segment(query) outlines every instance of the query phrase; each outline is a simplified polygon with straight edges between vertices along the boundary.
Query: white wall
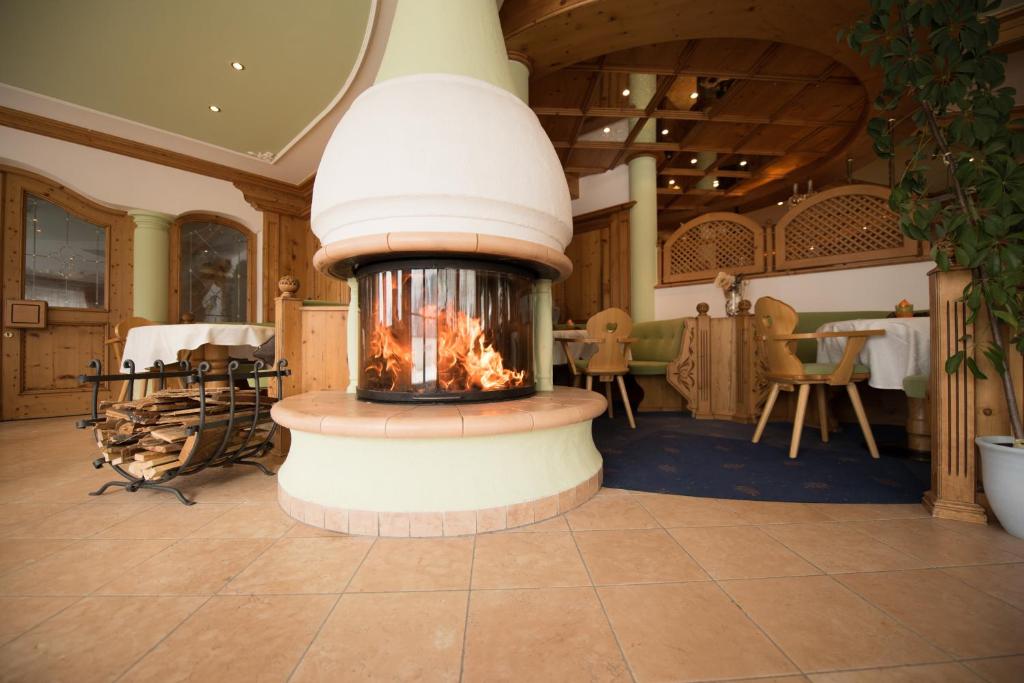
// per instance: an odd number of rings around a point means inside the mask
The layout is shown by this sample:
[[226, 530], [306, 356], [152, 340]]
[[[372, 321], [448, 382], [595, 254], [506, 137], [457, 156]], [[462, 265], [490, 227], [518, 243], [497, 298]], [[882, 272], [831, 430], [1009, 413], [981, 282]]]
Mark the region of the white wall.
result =
[[[246, 203], [242, 194], [229, 182], [6, 127], [0, 127], [0, 162], [43, 175], [97, 202], [122, 209], [144, 209], [176, 215], [191, 211], [211, 212], [234, 219], [257, 234], [257, 256], [254, 275], [258, 284], [262, 279], [262, 214]], [[257, 286], [257, 310], [262, 311], [262, 288]]]
[[579, 199], [572, 200], [572, 212], [574, 216], [580, 215], [604, 208], [628, 202], [629, 196], [628, 165], [624, 164], [602, 174], [586, 176], [580, 179], [579, 188]]
[[[762, 296], [771, 296], [786, 302], [799, 311], [892, 310], [899, 301], [905, 298], [919, 310], [928, 309], [928, 285], [926, 273], [935, 266], [931, 261], [834, 271], [757, 278], [747, 281], [744, 297], [752, 302]], [[696, 315], [697, 303], [709, 303], [711, 316], [724, 316], [724, 294], [711, 283], [655, 289], [655, 310], [657, 320]]]

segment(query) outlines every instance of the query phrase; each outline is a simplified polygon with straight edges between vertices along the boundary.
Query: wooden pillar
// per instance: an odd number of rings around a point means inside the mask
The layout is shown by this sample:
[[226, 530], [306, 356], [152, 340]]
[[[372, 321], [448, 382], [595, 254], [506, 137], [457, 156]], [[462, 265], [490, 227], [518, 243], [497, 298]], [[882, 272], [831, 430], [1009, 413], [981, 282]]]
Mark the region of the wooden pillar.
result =
[[970, 270], [960, 269], [945, 272], [935, 269], [928, 274], [931, 318], [931, 358], [930, 391], [933, 429], [931, 475], [931, 489], [924, 494], [923, 503], [935, 517], [980, 523], [986, 523], [986, 511], [977, 501], [978, 477], [975, 438], [975, 381], [963, 362], [956, 373], [948, 374], [944, 368], [947, 357], [966, 349], [965, 336], [975, 334], [975, 325], [966, 323], [967, 310], [962, 298], [963, 289], [971, 279]]
[[[302, 300], [294, 295], [300, 288], [300, 282], [292, 276], [287, 275], [281, 277], [278, 283], [280, 295], [274, 299], [275, 345], [275, 366], [282, 358], [287, 361], [291, 374], [282, 380], [282, 389], [285, 396], [293, 396], [302, 392], [302, 376], [303, 372], [302, 361]], [[270, 384], [270, 395], [276, 395], [276, 382]]]

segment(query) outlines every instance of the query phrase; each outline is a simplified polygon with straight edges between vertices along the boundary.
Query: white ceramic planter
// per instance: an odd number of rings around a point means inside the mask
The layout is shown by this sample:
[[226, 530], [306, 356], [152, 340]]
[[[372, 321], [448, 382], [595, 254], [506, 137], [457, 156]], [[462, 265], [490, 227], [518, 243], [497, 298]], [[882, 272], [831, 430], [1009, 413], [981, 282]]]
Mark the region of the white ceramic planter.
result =
[[985, 493], [999, 522], [1007, 532], [1019, 538], [1024, 538], [1024, 450], [1007, 445], [1012, 440], [1008, 436], [984, 436], [975, 438], [981, 453]]

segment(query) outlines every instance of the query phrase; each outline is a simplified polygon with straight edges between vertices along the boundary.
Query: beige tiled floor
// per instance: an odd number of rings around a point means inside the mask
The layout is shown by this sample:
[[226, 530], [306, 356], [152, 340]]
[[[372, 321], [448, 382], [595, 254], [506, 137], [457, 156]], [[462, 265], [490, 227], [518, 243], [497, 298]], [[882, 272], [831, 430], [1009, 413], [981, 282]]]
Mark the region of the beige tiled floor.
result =
[[339, 535], [298, 524], [277, 509], [274, 479], [247, 468], [203, 474], [182, 484], [199, 503], [188, 509], [163, 493], [113, 491], [97, 499], [84, 495], [111, 477], [91, 469], [90, 439], [64, 419], [0, 424], [0, 681], [497, 681], [671, 681], [746, 680], [814, 683], [1024, 681], [1024, 543], [995, 528], [931, 520], [918, 505], [806, 505], [714, 500], [608, 490], [569, 515], [523, 529], [462, 539], [369, 539]]

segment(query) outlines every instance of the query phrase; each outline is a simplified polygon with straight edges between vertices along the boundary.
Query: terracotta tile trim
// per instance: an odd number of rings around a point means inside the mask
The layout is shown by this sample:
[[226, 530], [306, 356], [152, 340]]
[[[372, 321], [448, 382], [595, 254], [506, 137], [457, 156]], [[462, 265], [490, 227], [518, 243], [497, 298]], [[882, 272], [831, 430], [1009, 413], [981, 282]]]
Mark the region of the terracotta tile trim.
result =
[[475, 254], [483, 256], [509, 258], [533, 264], [541, 268], [545, 277], [549, 277], [557, 282], [566, 279], [572, 272], [572, 262], [564, 253], [545, 245], [513, 238], [471, 233], [431, 232], [398, 232], [394, 233], [365, 235], [333, 242], [322, 247], [314, 254], [313, 263], [315, 268], [328, 276], [349, 277], [355, 265], [368, 257], [389, 254], [396, 255], [428, 251], [434, 254], [444, 253]]
[[353, 394], [336, 391], [314, 391], [284, 398], [272, 407], [272, 417], [281, 426], [299, 431], [340, 436], [372, 436], [388, 438], [458, 438], [485, 435], [519, 433], [564, 426], [590, 420], [604, 413], [607, 407], [606, 399], [599, 393], [571, 387], [555, 387], [551, 392], [539, 392], [527, 398], [499, 402], [468, 404], [462, 406], [390, 404], [361, 401]]
[[278, 484], [278, 502], [284, 512], [295, 519], [310, 526], [355, 535], [394, 537], [432, 537], [469, 535], [503, 530], [535, 523], [562, 514], [584, 503], [599, 491], [603, 478], [603, 467], [593, 475], [578, 485], [553, 495], [517, 504], [479, 510], [440, 512], [379, 512], [341, 509], [310, 502], [291, 496]]

